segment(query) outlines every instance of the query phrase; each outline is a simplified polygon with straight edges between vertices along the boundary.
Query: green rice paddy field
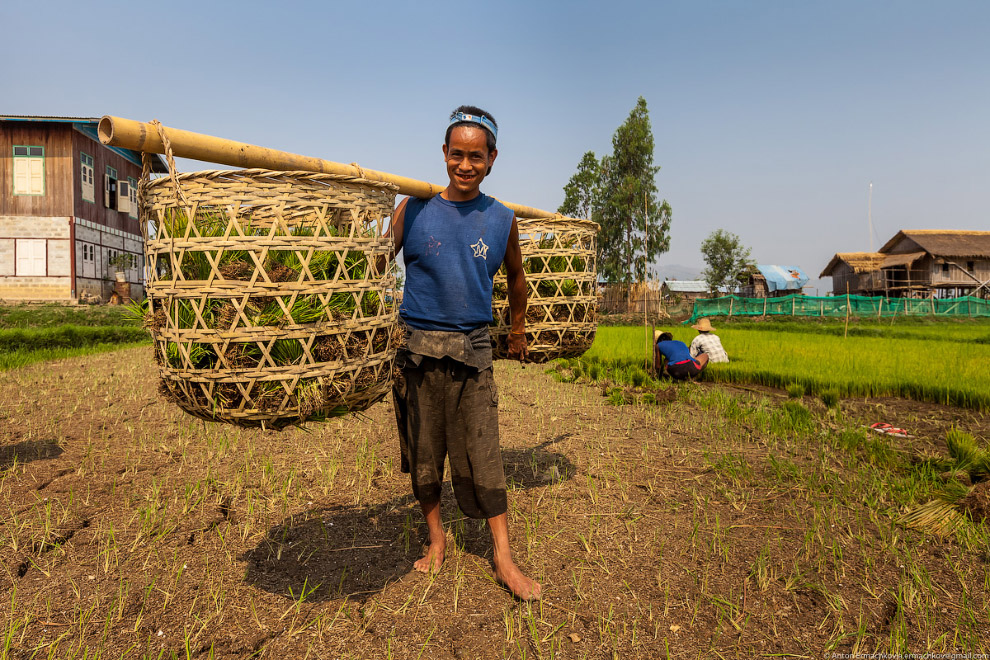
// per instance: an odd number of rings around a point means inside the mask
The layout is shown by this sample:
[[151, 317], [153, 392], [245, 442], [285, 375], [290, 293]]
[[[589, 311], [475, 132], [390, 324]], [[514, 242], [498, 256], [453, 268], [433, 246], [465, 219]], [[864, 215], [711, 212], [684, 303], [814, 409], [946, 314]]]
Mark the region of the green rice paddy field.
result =
[[[915, 323], [893, 326], [889, 322], [860, 323], [850, 326], [846, 337], [844, 323], [760, 322], [720, 323], [715, 319], [716, 331], [730, 357], [730, 363], [710, 365], [705, 378], [718, 382], [739, 382], [778, 387], [800, 382], [811, 395], [833, 389], [845, 396], [896, 396], [983, 410], [990, 410], [990, 323]], [[646, 352], [646, 333], [643, 327], [599, 327], [595, 343], [585, 356], [586, 361], [614, 364], [643, 364]], [[697, 333], [688, 326], [656, 328], [671, 331], [676, 339], [689, 343]]]

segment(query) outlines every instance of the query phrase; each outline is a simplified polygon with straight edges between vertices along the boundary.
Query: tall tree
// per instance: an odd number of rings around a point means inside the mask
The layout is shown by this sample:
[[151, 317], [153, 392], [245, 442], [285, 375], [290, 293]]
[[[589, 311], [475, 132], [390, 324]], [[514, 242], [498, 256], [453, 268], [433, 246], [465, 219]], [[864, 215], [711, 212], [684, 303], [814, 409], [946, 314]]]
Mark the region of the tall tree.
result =
[[644, 267], [659, 255], [669, 250], [670, 240], [671, 207], [666, 200], [658, 201], [658, 191], [655, 178], [661, 167], [654, 165], [654, 143], [647, 105], [644, 97], [640, 97], [626, 120], [613, 135], [613, 154], [602, 158], [601, 232], [599, 238], [599, 270], [606, 281], [627, 282], [646, 278]]
[[563, 203], [558, 207], [558, 213], [572, 217], [591, 219], [598, 221], [598, 214], [600, 206], [598, 199], [600, 194], [601, 182], [601, 173], [600, 164], [594, 153], [590, 151], [584, 154], [575, 173], [564, 187], [565, 198]]
[[701, 244], [701, 251], [707, 266], [703, 272], [703, 276], [712, 292], [716, 292], [722, 287], [736, 284], [740, 274], [752, 266], [751, 250], [743, 246], [738, 235], [719, 229], [710, 234]]

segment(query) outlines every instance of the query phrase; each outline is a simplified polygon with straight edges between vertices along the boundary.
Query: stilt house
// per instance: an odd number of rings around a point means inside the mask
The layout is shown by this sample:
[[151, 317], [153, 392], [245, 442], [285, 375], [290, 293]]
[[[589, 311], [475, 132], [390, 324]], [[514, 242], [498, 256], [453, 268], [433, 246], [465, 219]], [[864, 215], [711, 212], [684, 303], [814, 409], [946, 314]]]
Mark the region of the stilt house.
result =
[[834, 295], [852, 294], [873, 296], [926, 298], [931, 297], [990, 296], [990, 231], [930, 230], [901, 230], [876, 252], [837, 253], [822, 272], [820, 277], [832, 277]]

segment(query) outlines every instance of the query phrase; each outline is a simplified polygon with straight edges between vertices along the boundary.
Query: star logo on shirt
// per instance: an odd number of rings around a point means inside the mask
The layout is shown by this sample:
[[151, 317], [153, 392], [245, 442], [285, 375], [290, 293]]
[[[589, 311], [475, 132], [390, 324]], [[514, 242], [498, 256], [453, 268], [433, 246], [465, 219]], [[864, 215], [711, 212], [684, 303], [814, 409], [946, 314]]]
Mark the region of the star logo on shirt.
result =
[[478, 242], [470, 246], [473, 250], [473, 257], [481, 257], [487, 261], [487, 252], [489, 248], [484, 242], [482, 238], [479, 238]]

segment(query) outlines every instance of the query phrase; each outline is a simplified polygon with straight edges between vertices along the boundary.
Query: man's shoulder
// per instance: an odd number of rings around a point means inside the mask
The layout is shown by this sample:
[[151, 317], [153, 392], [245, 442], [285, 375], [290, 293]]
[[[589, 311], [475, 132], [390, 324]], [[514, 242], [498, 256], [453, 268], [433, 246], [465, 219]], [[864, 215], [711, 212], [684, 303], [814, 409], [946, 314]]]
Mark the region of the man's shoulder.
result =
[[514, 212], [501, 202], [492, 196], [482, 193], [483, 197], [482, 206], [482, 211], [501, 217], [506, 217], [510, 218], [514, 217]]

